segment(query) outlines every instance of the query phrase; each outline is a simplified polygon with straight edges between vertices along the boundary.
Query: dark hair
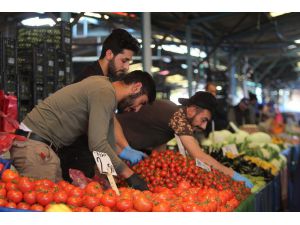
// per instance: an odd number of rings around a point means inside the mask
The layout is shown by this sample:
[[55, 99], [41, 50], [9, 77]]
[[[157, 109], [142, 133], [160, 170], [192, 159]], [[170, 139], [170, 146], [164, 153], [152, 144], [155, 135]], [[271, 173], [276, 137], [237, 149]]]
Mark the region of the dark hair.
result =
[[116, 55], [120, 53], [125, 49], [127, 49], [133, 51], [136, 55], [139, 51], [140, 47], [140, 45], [137, 40], [126, 31], [127, 30], [121, 29], [114, 29], [110, 35], [104, 40], [102, 49], [100, 57], [101, 60], [105, 57], [107, 49], [112, 51], [114, 55]]
[[122, 78], [121, 81], [128, 85], [134, 83], [141, 82], [142, 86], [140, 94], [146, 94], [148, 97], [148, 102], [151, 103], [156, 100], [156, 86], [154, 81], [152, 77], [149, 73], [140, 70], [136, 70], [129, 73]]

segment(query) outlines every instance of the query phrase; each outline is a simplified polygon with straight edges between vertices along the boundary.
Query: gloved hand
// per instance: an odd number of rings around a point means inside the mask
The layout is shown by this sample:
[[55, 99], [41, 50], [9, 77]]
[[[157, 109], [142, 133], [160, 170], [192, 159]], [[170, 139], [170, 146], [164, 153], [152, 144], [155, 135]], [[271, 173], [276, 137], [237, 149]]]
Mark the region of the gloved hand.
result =
[[128, 179], [127, 177], [126, 181], [128, 183], [129, 187], [143, 191], [145, 190], [149, 190], [147, 183], [138, 175], [136, 174], [131, 175]]
[[137, 163], [144, 158], [148, 156], [144, 153], [140, 151], [138, 151], [134, 149], [129, 146], [128, 146], [126, 147], [125, 147], [119, 155], [121, 158], [126, 160], [130, 161], [131, 165], [133, 165]]
[[246, 186], [246, 187], [251, 189], [253, 186], [252, 182], [248, 179], [240, 174], [236, 172], [234, 172], [232, 179], [236, 181], [244, 181]]

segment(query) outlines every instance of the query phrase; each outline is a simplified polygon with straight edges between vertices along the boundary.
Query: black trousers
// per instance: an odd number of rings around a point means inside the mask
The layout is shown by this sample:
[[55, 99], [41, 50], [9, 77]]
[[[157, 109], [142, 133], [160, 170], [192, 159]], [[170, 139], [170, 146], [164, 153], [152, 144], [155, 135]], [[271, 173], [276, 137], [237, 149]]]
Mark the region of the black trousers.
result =
[[62, 174], [63, 179], [67, 181], [72, 182], [72, 180], [69, 175], [69, 169], [76, 169], [80, 170], [84, 173], [86, 177], [92, 178], [95, 174], [94, 168], [95, 166], [95, 161], [92, 153], [89, 149], [88, 144], [88, 139], [87, 135], [82, 135], [84, 136], [79, 137], [72, 145], [64, 147], [60, 149], [59, 150], [57, 154], [60, 159]]

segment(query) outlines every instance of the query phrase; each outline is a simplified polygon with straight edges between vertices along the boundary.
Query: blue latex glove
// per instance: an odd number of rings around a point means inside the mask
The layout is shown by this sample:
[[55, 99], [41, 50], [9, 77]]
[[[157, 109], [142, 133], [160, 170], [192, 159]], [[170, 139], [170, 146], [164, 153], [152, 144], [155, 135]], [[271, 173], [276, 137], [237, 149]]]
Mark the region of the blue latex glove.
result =
[[252, 182], [248, 179], [240, 174], [236, 172], [234, 172], [232, 179], [236, 181], [244, 181], [246, 186], [246, 187], [251, 189], [253, 186]]
[[144, 153], [140, 151], [134, 149], [129, 146], [126, 146], [119, 155], [122, 159], [130, 161], [131, 165], [133, 165], [137, 163], [144, 158], [148, 156]]

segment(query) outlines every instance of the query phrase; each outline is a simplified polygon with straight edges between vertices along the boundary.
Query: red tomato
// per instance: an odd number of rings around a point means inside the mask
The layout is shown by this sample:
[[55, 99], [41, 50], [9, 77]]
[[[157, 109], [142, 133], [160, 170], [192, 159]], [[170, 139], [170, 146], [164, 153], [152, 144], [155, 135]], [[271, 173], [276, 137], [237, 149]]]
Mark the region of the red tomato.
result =
[[24, 192], [23, 197], [24, 201], [31, 205], [35, 204], [36, 202], [36, 192], [34, 191], [30, 191], [25, 193]]
[[135, 209], [141, 212], [150, 212], [152, 209], [153, 204], [150, 199], [145, 196], [145, 194], [141, 193], [143, 194], [140, 194], [134, 197], [133, 201], [134, 209]]
[[30, 205], [29, 204], [24, 202], [21, 202], [17, 204], [17, 208], [19, 209], [28, 210], [30, 209]]
[[77, 187], [76, 187], [71, 190], [70, 191], [68, 194], [68, 196], [81, 197], [83, 196], [84, 192], [81, 188]]
[[90, 182], [85, 188], [85, 192], [88, 194], [98, 194], [96, 193], [102, 192], [102, 188], [100, 184], [98, 182], [92, 181], [94, 182]]
[[170, 210], [170, 203], [166, 201], [162, 201], [158, 203], [153, 205], [152, 210], [152, 212], [169, 212]]
[[100, 204], [100, 199], [94, 196], [89, 196], [87, 195], [83, 197], [83, 206], [84, 206], [89, 209], [91, 210]]
[[185, 190], [189, 189], [191, 185], [190, 184], [188, 181], [184, 180], [183, 179], [180, 183], [179, 181], [178, 188]]
[[40, 211], [44, 211], [44, 207], [38, 204], [35, 204], [31, 206], [30, 209], [31, 210]]
[[93, 212], [111, 212], [112, 211], [109, 207], [101, 205], [100, 206], [96, 206], [93, 210]]
[[38, 192], [36, 195], [37, 204], [38, 202], [40, 205], [45, 206], [49, 204], [53, 201], [53, 193], [49, 192]]
[[7, 200], [3, 198], [0, 198], [0, 207], [4, 207], [7, 203]]
[[23, 192], [24, 193], [30, 191], [34, 189], [34, 185], [35, 185], [33, 181], [32, 181], [27, 177], [21, 177], [19, 180], [18, 185], [17, 185], [19, 190]]
[[12, 190], [18, 190], [18, 185], [15, 183], [11, 181], [10, 181], [6, 183], [6, 189], [7, 191]]
[[15, 190], [11, 190], [7, 192], [7, 198], [8, 200], [13, 202], [17, 204], [18, 203], [22, 201], [23, 195], [21, 191]]
[[90, 209], [89, 209], [85, 207], [76, 207], [71, 210], [74, 212], [91, 212]]
[[100, 201], [102, 205], [107, 206], [111, 208], [113, 208], [115, 206], [117, 198], [115, 192], [113, 190], [109, 190], [105, 192], [101, 198]]
[[7, 190], [5, 188], [1, 188], [0, 191], [0, 199], [3, 198], [7, 197], [6, 196]]
[[52, 188], [54, 184], [51, 180], [45, 179], [40, 180], [40, 182], [42, 183], [40, 184], [46, 187]]
[[17, 207], [16, 203], [12, 202], [6, 202], [8, 203], [4, 206], [7, 208], [16, 208]]
[[120, 211], [122, 212], [128, 210], [132, 209], [133, 207], [133, 201], [129, 199], [119, 199], [116, 204], [116, 208]]
[[172, 206], [171, 206], [169, 211], [172, 212], [182, 212], [183, 210], [182, 206], [180, 204], [176, 204]]
[[68, 197], [67, 202], [68, 205], [76, 207], [80, 207], [82, 204], [82, 199], [81, 197], [77, 197], [71, 196], [72, 197]]
[[19, 177], [19, 174], [16, 172], [9, 169], [5, 170], [2, 174], [1, 178], [4, 182], [8, 182]]
[[63, 187], [63, 191], [64, 190], [69, 194], [70, 191], [75, 188], [75, 186], [68, 183]]
[[53, 201], [57, 203], [65, 203], [67, 200], [68, 199], [68, 195], [66, 191], [62, 190], [58, 191], [53, 194]]
[[4, 166], [1, 162], [0, 165], [0, 173], [4, 167]]

